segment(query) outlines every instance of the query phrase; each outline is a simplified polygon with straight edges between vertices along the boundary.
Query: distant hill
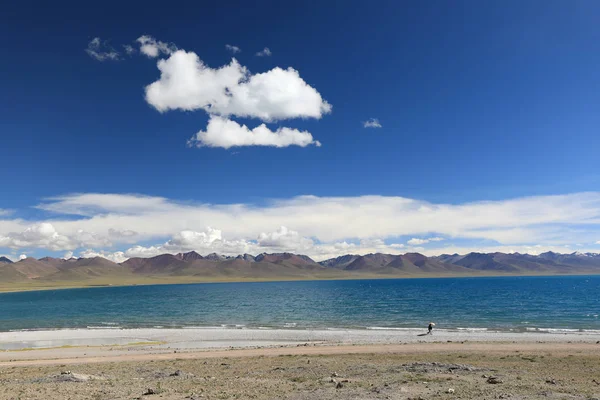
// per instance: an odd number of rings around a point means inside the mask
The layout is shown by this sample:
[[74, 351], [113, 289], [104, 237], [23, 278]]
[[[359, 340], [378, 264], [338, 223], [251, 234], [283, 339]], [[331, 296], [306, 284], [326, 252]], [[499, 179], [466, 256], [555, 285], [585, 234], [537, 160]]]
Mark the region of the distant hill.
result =
[[160, 283], [244, 280], [337, 279], [379, 277], [489, 276], [514, 275], [600, 274], [600, 254], [592, 253], [561, 254], [549, 252], [537, 256], [514, 253], [471, 253], [464, 255], [457, 254], [428, 257], [418, 253], [395, 255], [388, 254], [346, 255], [318, 262], [305, 255], [282, 253], [252, 255], [226, 256], [214, 253], [203, 256], [194, 251], [186, 253], [164, 254], [147, 258], [133, 258], [118, 264], [101, 257], [72, 259], [67, 260], [49, 257], [39, 259], [29, 258], [15, 262], [0, 257], [0, 289], [6, 288], [81, 286], [115, 284]]
[[355, 261], [356, 259], [360, 257], [361, 256], [355, 255], [346, 255], [335, 258], [326, 260], [319, 263], [320, 264], [326, 267], [335, 268], [343, 268]]

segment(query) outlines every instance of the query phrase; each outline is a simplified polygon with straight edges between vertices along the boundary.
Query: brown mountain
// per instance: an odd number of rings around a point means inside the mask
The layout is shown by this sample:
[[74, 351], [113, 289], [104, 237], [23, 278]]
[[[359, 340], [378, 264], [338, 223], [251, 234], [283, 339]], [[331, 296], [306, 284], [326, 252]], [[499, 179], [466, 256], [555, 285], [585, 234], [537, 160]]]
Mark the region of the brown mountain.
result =
[[345, 267], [344, 266], [344, 270], [349, 271], [375, 271], [383, 269], [391, 262], [395, 260], [397, 256], [386, 254], [377, 253], [375, 254], [368, 254], [357, 258], [352, 262]]
[[433, 258], [429, 258], [419, 253], [407, 253], [398, 257], [387, 266], [389, 267], [393, 267], [412, 274], [421, 275], [438, 275], [461, 274], [468, 274], [469, 270], [463, 267], [447, 263], [442, 262]]
[[121, 264], [130, 269], [133, 273], [142, 274], [168, 274], [179, 268], [185, 267], [189, 263], [176, 256], [169, 254], [164, 254], [149, 258], [131, 258]]
[[281, 264], [287, 263], [293, 265], [311, 265], [313, 266], [318, 264], [308, 256], [294, 254], [292, 253], [276, 253], [270, 254], [264, 253], [255, 257], [255, 262], [263, 262]]
[[176, 257], [184, 261], [192, 261], [200, 259], [205, 259], [201, 255], [194, 251], [191, 251], [187, 253], [180, 253], [175, 256]]
[[339, 257], [319, 262], [319, 264], [320, 264], [326, 267], [333, 268], [337, 268], [342, 269], [347, 266], [361, 256], [355, 255], [345, 255]]
[[[133, 274], [128, 268], [121, 265], [100, 257], [82, 258], [74, 260], [66, 260], [57, 267], [57, 272], [44, 276], [42, 280], [57, 281], [82, 281], [98, 279], [117, 279]], [[42, 262], [40, 258], [39, 262]]]
[[9, 264], [14, 262], [6, 257], [2, 256], [1, 258], [0, 256], [0, 263], [7, 263]]
[[59, 270], [53, 263], [40, 261], [29, 257], [12, 264], [16, 271], [21, 273], [30, 279], [35, 279], [45, 277], [57, 273]]
[[600, 255], [592, 253], [576, 253], [568, 254], [544, 253], [538, 256], [524, 254], [486, 253], [471, 253], [464, 255], [444, 255], [436, 257], [427, 257], [418, 253], [408, 253], [403, 255], [369, 254], [363, 256], [347, 255], [317, 263], [309, 257], [291, 253], [260, 254], [256, 257], [246, 254], [235, 257], [212, 254], [204, 256], [194, 252], [176, 254], [164, 254], [148, 258], [132, 258], [120, 264], [115, 263], [100, 257], [64, 260], [59, 258], [45, 257], [40, 259], [28, 258], [14, 263], [0, 262], [0, 288], [16, 284], [20, 289], [30, 283], [36, 287], [84, 286], [91, 285], [214, 281], [223, 280], [323, 279], [373, 277], [448, 276], [550, 274], [587, 274], [600, 273]]
[[31, 281], [31, 278], [17, 270], [14, 266], [14, 263], [0, 263], [0, 282], [4, 283], [8, 283], [10, 284], [20, 282], [26, 282]]
[[[428, 257], [418, 253], [409, 253], [402, 255], [378, 254], [370, 254], [363, 256], [356, 256], [355, 260], [343, 267], [344, 271], [370, 272], [380, 274], [399, 276], [445, 275], [458, 274], [466, 274], [474, 272], [463, 267], [450, 264]], [[343, 263], [338, 264], [343, 266]]]

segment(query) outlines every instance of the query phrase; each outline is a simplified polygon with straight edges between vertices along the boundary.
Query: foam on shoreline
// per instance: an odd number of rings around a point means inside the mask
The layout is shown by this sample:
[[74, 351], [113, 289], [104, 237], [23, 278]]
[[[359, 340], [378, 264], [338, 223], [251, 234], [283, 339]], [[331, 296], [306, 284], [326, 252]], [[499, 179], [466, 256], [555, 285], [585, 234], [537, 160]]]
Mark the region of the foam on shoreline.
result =
[[313, 330], [279, 329], [200, 328], [172, 329], [158, 329], [154, 328], [132, 329], [106, 328], [100, 329], [77, 329], [26, 331], [0, 332], [0, 350], [38, 349], [68, 346], [117, 346], [121, 345], [151, 343], [155, 349], [216, 349], [220, 348], [289, 345], [308, 343], [333, 344], [388, 344], [430, 342], [459, 342], [463, 341], [478, 342], [585, 342], [594, 343], [600, 340], [600, 331], [549, 330], [542, 330], [523, 332], [501, 332], [477, 329], [450, 330], [436, 329], [433, 335], [424, 335], [426, 330], [410, 328], [392, 329], [376, 327], [369, 329], [327, 329]]

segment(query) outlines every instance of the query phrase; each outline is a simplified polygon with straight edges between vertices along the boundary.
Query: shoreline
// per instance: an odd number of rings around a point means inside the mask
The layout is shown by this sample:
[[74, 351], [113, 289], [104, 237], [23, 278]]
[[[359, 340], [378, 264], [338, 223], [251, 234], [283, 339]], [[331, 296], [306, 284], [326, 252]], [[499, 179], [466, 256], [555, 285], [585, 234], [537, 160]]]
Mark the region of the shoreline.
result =
[[436, 329], [433, 335], [424, 335], [426, 330], [409, 328], [400, 330], [379, 329], [375, 330], [340, 329], [332, 330], [263, 329], [199, 328], [172, 329], [80, 329], [0, 332], [0, 362], [45, 359], [120, 356], [135, 354], [150, 354], [219, 351], [233, 349], [240, 350], [279, 348], [283, 347], [394, 346], [444, 345], [487, 344], [491, 346], [504, 344], [527, 345], [539, 343], [555, 345], [577, 344], [584, 345], [597, 345], [600, 341], [600, 332], [509, 332], [452, 330]]
[[[520, 277], [565, 277], [600, 276], [600, 273], [582, 272], [584, 273], [560, 274], [489, 274], [445, 275], [425, 275], [397, 276], [391, 275], [382, 276], [366, 274], [362, 275], [327, 277], [317, 278], [313, 277], [283, 278], [275, 277], [272, 279], [245, 279], [241, 278], [206, 280], [165, 280], [156, 282], [127, 283], [123, 284], [113, 283], [96, 283], [92, 282], [88, 283], [79, 282], [72, 285], [67, 284], [54, 286], [39, 286], [27, 287], [27, 284], [21, 286], [17, 283], [13, 285], [4, 286], [0, 286], [0, 294], [35, 292], [58, 290], [90, 289], [101, 288], [123, 288], [141, 286], [193, 285], [198, 284], [233, 283], [257, 283], [280, 282], [342, 281], [359, 280], [395, 280], [428, 279], [469, 278], [489, 278]], [[147, 279], [156, 279], [151, 276]]]

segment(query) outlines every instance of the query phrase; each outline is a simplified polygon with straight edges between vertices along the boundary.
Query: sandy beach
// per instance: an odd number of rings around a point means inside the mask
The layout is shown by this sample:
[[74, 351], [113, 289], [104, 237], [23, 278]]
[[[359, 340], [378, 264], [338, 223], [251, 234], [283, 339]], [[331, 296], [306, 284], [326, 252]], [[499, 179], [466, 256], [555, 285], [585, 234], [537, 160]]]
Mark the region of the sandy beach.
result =
[[0, 399], [132, 399], [136, 398], [189, 399], [420, 399], [442, 398], [581, 399], [600, 398], [600, 334], [593, 332], [531, 332], [525, 333], [435, 330], [432, 336], [419, 336], [424, 330], [326, 330], [193, 328], [189, 329], [103, 329], [7, 332], [0, 335], [0, 385]]

